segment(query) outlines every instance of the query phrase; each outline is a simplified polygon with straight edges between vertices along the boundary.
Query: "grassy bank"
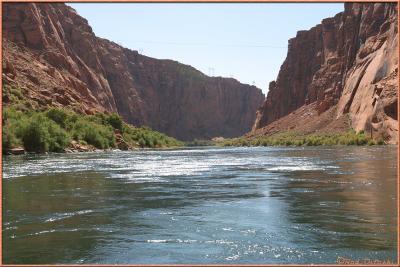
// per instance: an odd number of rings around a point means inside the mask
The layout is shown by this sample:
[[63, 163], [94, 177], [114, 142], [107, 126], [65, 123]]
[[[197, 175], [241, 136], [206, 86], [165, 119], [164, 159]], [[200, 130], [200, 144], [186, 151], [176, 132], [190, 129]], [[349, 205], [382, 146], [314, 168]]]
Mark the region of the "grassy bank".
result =
[[192, 141], [189, 141], [185, 142], [185, 146], [191, 147], [208, 146], [214, 146], [218, 143], [212, 140], [202, 140], [196, 139]]
[[289, 132], [249, 139], [241, 137], [242, 138], [227, 139], [217, 144], [222, 146], [322, 146], [345, 145], [382, 145], [384, 144], [383, 140], [375, 140], [366, 135], [363, 131], [357, 133], [353, 130], [350, 130], [344, 133], [328, 134], [329, 133], [321, 134], [304, 135], [294, 132]]
[[3, 154], [13, 148], [22, 147], [27, 151], [40, 153], [49, 152], [63, 152], [74, 144], [99, 149], [104, 149], [117, 148], [126, 149], [140, 147], [156, 148], [167, 147], [182, 146], [183, 143], [164, 134], [154, 131], [147, 127], [135, 127], [126, 123], [116, 114], [104, 114], [100, 113], [93, 115], [86, 115], [80, 114], [64, 109], [52, 108], [46, 111], [20, 110], [14, 108], [6, 107], [3, 110], [3, 125], [2, 142]]

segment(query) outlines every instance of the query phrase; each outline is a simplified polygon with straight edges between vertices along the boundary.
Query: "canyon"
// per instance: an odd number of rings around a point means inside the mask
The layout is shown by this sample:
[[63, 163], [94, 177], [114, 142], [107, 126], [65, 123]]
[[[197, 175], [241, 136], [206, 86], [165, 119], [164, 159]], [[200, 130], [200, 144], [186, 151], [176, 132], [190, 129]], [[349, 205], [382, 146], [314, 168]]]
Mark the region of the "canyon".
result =
[[387, 143], [397, 143], [398, 135], [398, 10], [397, 3], [345, 3], [344, 11], [331, 18], [324, 19], [322, 23], [308, 30], [299, 31], [295, 37], [289, 40], [287, 57], [281, 67], [277, 79], [269, 84], [269, 89], [267, 97], [262, 106], [257, 112], [257, 117], [251, 132], [245, 135], [249, 138], [273, 134], [286, 131], [293, 131], [307, 134], [320, 133], [342, 132], [352, 128], [357, 131], [363, 131], [375, 138], [381, 138]]
[[65, 4], [9, 3], [3, 5], [3, 104], [8, 105], [14, 104], [7, 89], [18, 88], [29, 101], [23, 104], [35, 109], [45, 109], [52, 106], [69, 108], [77, 112], [87, 114], [116, 112], [127, 122], [139, 126], [147, 126], [181, 140], [208, 139], [216, 137], [235, 137], [243, 135], [249, 138], [272, 135], [283, 132], [292, 132], [301, 134], [338, 133], [353, 129], [358, 132], [363, 131], [374, 139], [381, 139], [388, 143], [398, 143], [398, 8], [396, 3], [345, 3], [344, 11], [331, 18], [327, 18], [311, 29], [298, 31], [296, 36], [288, 41], [288, 52], [275, 81], [270, 82], [267, 98], [257, 87], [243, 84], [232, 78], [210, 77], [190, 66], [175, 61], [151, 58], [107, 40], [96, 36], [86, 20]]
[[[257, 88], [230, 78], [210, 77], [190, 66], [175, 61], [152, 58], [95, 35], [88, 22], [67, 5], [59, 3], [2, 3], [2, 109], [2, 227], [3, 263], [10, 265], [81, 264], [180, 265], [184, 264], [213, 265], [328, 265], [356, 261], [391, 264], [398, 261], [398, 146], [394, 145], [398, 139], [398, 6], [392, 3], [346, 3], [344, 11], [308, 30], [300, 31], [289, 42], [287, 55], [276, 80], [270, 83], [267, 97]], [[278, 30], [288, 16], [284, 15], [273, 25]], [[240, 24], [247, 16], [240, 16]]]
[[209, 77], [192, 67], [172, 60], [160, 60], [142, 55], [136, 51], [125, 48], [111, 41], [97, 37], [85, 19], [78, 15], [74, 9], [61, 3], [4, 3], [3, 8], [3, 104], [8, 105], [13, 104], [7, 90], [18, 88], [23, 96], [29, 100], [26, 104], [33, 109], [45, 109], [49, 107], [67, 107], [77, 112], [87, 114], [115, 112], [122, 116], [126, 122], [139, 126], [147, 126], [181, 140], [208, 139], [215, 137], [233, 137], [242, 135], [250, 130], [254, 122], [257, 108], [262, 104], [264, 97], [260, 89], [254, 86], [243, 84], [232, 78]]

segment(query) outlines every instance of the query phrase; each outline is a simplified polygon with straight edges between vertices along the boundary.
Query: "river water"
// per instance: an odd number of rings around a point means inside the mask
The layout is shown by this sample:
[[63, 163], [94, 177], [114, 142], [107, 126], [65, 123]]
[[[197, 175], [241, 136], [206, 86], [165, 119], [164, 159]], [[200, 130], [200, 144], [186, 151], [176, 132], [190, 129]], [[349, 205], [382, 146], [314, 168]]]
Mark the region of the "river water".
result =
[[172, 150], [145, 150], [141, 151], [12, 156], [3, 159], [3, 263], [105, 263], [132, 264], [171, 263], [202, 264], [223, 263], [227, 264], [250, 263], [336, 263], [338, 259], [397, 261], [397, 178], [397, 147], [391, 146], [374, 147], [319, 147], [191, 148]]

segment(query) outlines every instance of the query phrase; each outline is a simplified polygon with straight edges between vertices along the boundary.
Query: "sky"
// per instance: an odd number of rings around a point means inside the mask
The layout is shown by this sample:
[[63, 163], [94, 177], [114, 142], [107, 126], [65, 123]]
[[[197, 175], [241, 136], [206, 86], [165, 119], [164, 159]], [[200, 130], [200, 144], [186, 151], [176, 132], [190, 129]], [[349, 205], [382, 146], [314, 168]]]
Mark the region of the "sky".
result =
[[296, 35], [298, 30], [306, 30], [320, 23], [322, 19], [333, 16], [344, 9], [343, 3], [246, 3], [233, 4], [227, 3], [185, 3], [164, 4], [156, 3], [69, 3], [80, 15], [86, 18], [97, 36], [108, 39], [147, 56], [162, 59], [172, 59], [193, 66], [207, 75], [214, 76], [232, 77], [243, 83], [252, 84], [267, 92], [269, 82], [276, 79], [281, 65], [286, 57], [288, 40]]

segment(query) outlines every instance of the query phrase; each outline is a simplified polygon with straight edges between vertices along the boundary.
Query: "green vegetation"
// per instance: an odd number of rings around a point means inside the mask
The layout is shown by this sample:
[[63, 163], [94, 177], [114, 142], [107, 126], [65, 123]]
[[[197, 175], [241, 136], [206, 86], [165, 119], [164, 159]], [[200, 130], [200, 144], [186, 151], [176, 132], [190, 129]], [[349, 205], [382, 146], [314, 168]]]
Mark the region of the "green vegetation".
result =
[[71, 145], [71, 141], [84, 145], [88, 145], [99, 149], [118, 148], [118, 144], [117, 139], [125, 144], [125, 148], [144, 147], [157, 148], [177, 146], [183, 146], [182, 142], [158, 132], [154, 131], [147, 127], [135, 127], [126, 123], [116, 114], [104, 114], [100, 113], [93, 115], [85, 115], [76, 113], [66, 109], [54, 108], [44, 111], [18, 110], [14, 108], [7, 107], [3, 109], [3, 131], [2, 135], [3, 139], [2, 146], [4, 152], [16, 147], [23, 146], [26, 151], [39, 153], [50, 152], [62, 152]]
[[212, 140], [204, 140], [194, 139], [196, 140], [190, 141], [185, 142], [185, 145], [188, 146], [214, 146], [218, 143]]
[[126, 142], [130, 143], [134, 143], [142, 147], [173, 147], [184, 146], [183, 142], [177, 140], [173, 138], [159, 132], [154, 131], [148, 127], [141, 127], [139, 128], [133, 127], [127, 124], [123, 124], [123, 137]]
[[329, 133], [304, 135], [293, 132], [289, 132], [250, 139], [246, 138], [237, 138], [225, 140], [217, 144], [224, 146], [321, 146], [344, 145], [384, 145], [384, 140], [375, 140], [365, 135], [363, 131], [357, 133], [353, 130], [350, 130], [345, 133], [327, 134]]
[[[53, 121], [48, 119], [44, 114], [38, 113], [33, 115], [27, 120], [25, 120], [25, 124], [23, 124], [21, 129], [19, 129], [21, 139], [24, 146], [27, 151], [40, 152], [52, 151], [55, 152], [62, 152], [69, 143], [70, 139], [66, 131]], [[19, 136], [15, 136], [16, 139]]]
[[[50, 152], [62, 152], [76, 143], [80, 145], [100, 149], [118, 148], [125, 149], [141, 147], [158, 148], [184, 146], [211, 146], [215, 145], [226, 146], [306, 146], [357, 145], [383, 145], [384, 141], [380, 139], [375, 140], [365, 135], [363, 131], [357, 133], [353, 130], [343, 133], [332, 134], [324, 133], [306, 135], [291, 131], [273, 135], [254, 138], [241, 138], [226, 139], [222, 141], [210, 140], [196, 140], [184, 143], [146, 127], [135, 127], [124, 122], [119, 115], [98, 113], [94, 115], [85, 115], [61, 108], [52, 108], [40, 111], [39, 106], [45, 109], [46, 103], [41, 105], [25, 97], [25, 93], [23, 89], [6, 85], [3, 89], [3, 101], [10, 106], [3, 109], [3, 122], [2, 143], [3, 153], [17, 147], [23, 147], [26, 151], [39, 153]], [[181, 71], [190, 72], [194, 77], [202, 73], [188, 68], [182, 67]]]
[[[3, 104], [6, 103], [13, 106], [15, 109], [24, 111], [28, 111], [37, 108], [37, 103], [34, 102], [36, 101], [31, 100], [26, 97], [26, 92], [22, 88], [14, 86], [6, 85], [5, 84], [2, 88], [2, 96]], [[40, 100], [38, 101], [42, 101], [44, 100]]]

